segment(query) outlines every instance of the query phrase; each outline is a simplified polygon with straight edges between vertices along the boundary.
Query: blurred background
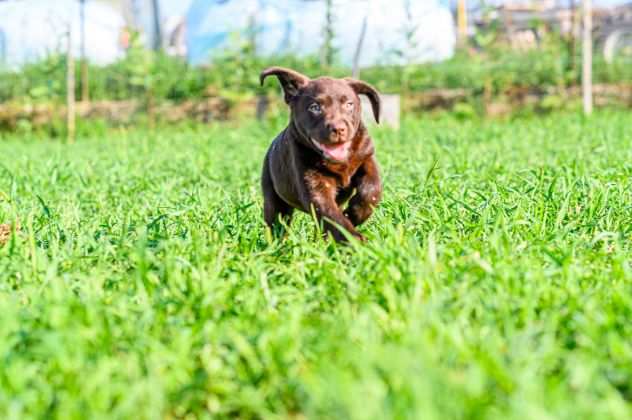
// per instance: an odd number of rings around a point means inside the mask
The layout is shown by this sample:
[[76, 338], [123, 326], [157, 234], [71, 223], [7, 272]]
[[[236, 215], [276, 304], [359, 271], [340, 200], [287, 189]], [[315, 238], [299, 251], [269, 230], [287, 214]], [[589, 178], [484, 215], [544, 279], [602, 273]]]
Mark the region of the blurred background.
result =
[[[44, 128], [54, 134], [74, 130], [74, 121], [96, 120], [108, 125], [131, 124], [141, 120], [173, 122], [183, 120], [212, 121], [259, 116], [277, 110], [278, 88], [274, 82], [258, 87], [258, 72], [270, 64], [292, 67], [311, 76], [326, 74], [362, 77], [393, 99], [395, 120], [402, 114], [452, 112], [463, 117], [496, 117], [580, 107], [583, 61], [588, 41], [592, 50], [590, 83], [595, 106], [631, 106], [632, 100], [632, 2], [617, 0], [511, 0], [55, 0], [0, 0], [0, 130], [29, 130]], [[587, 12], [593, 20], [586, 32]]]

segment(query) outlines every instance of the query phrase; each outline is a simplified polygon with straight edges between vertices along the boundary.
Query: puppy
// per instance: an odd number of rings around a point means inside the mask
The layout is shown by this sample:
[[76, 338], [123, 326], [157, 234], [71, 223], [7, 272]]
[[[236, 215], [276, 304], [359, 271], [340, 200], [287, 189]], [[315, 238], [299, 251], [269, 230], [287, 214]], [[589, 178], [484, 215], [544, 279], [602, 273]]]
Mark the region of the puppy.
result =
[[[361, 118], [361, 104], [358, 94], [366, 95], [370, 101], [375, 119], [379, 124], [381, 102], [378, 92], [371, 85], [358, 80], [323, 77], [313, 80], [293, 70], [273, 66], [263, 71], [260, 76], [262, 86], [267, 76], [276, 76], [283, 88], [285, 100], [291, 111], [289, 124], [274, 140], [265, 157], [262, 175], [262, 187], [264, 199], [264, 220], [273, 231], [281, 220], [289, 225], [294, 208], [314, 214], [323, 225], [325, 235], [330, 234], [337, 242], [344, 242], [346, 238], [343, 230], [360, 241], [365, 239], [355, 228], [368, 219], [381, 199], [382, 189], [378, 166], [374, 156], [374, 145]], [[344, 211], [340, 206], [348, 202]]]

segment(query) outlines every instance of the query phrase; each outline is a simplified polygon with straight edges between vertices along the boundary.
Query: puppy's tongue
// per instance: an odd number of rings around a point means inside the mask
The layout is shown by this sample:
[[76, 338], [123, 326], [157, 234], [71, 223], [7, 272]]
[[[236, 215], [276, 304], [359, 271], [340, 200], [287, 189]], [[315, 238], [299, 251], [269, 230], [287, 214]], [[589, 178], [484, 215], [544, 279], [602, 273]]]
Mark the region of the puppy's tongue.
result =
[[338, 161], [343, 161], [347, 158], [349, 146], [350, 145], [346, 142], [342, 143], [330, 144], [322, 144], [321, 148], [325, 153], [329, 157], [333, 160]]

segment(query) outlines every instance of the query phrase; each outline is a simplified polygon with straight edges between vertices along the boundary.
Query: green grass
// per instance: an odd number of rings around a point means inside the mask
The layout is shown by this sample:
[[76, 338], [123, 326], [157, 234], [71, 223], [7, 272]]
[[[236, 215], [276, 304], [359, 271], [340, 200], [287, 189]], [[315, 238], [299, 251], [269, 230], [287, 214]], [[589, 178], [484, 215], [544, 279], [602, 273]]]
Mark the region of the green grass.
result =
[[20, 217], [23, 233], [0, 250], [0, 418], [142, 418], [479, 419], [546, 419], [631, 418], [632, 409], [632, 271], [630, 266], [632, 219], [632, 116], [627, 112], [603, 112], [586, 121], [572, 114], [504, 122], [459, 121], [448, 118], [405, 122], [401, 131], [373, 130], [385, 183], [384, 201], [363, 231], [371, 241], [359, 247], [341, 247], [320, 239], [308, 215], [297, 216], [286, 241], [270, 241], [262, 224], [259, 173], [264, 151], [283, 122], [146, 130], [115, 131], [66, 146], [52, 140], [6, 136], [0, 144], [0, 222]]

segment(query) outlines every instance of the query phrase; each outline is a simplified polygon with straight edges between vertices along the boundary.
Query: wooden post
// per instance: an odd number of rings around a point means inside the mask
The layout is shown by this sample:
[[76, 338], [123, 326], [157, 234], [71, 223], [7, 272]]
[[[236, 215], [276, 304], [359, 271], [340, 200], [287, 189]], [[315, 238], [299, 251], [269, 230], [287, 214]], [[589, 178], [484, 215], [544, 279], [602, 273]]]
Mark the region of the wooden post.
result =
[[368, 22], [368, 16], [364, 16], [360, 34], [354, 55], [353, 61], [352, 76], [358, 80], [360, 76], [360, 58], [366, 33]]
[[584, 115], [591, 115], [593, 110], [592, 77], [592, 57], [593, 53], [592, 34], [592, 0], [583, 0], [583, 66], [582, 79], [583, 101]]
[[7, 43], [6, 36], [2, 30], [0, 30], [0, 66], [4, 65], [7, 60]]
[[248, 46], [250, 49], [250, 53], [252, 56], [256, 56], [257, 44], [256, 46], [257, 40], [257, 31], [256, 12], [253, 12], [248, 18], [247, 28], [247, 32]]
[[467, 42], [467, 28], [468, 24], [467, 9], [467, 0], [458, 0], [457, 18], [458, 24], [458, 38], [460, 46], [465, 46]]
[[574, 72], [576, 69], [576, 30], [575, 32], [576, 24], [575, 26], [576, 18], [576, 7], [575, 0], [568, 0], [568, 8], [570, 15], [570, 23], [568, 38], [569, 71], [570, 70]]
[[75, 124], [76, 113], [75, 104], [75, 65], [73, 53], [73, 32], [72, 28], [73, 24], [72, 19], [69, 24], [67, 40], [68, 40], [67, 51], [67, 72], [66, 76], [67, 102], [67, 139], [68, 143], [73, 143], [75, 138], [75, 133], [76, 129]]
[[86, 0], [80, 0], [80, 15], [81, 47], [81, 101], [85, 103], [85, 102], [89, 102], [89, 88], [88, 67], [86, 49], [86, 39], [85, 16], [85, 6]]
[[162, 37], [161, 18], [159, 0], [152, 0], [151, 5], [152, 3], [153, 23], [153, 27], [154, 32], [153, 34], [154, 40], [153, 49], [158, 52], [162, 47]]
[[326, 6], [324, 29], [324, 42], [322, 47], [320, 60], [321, 62], [321, 66], [328, 68], [333, 64], [334, 56], [334, 47], [333, 49], [334, 33], [333, 0], [325, 0]]

